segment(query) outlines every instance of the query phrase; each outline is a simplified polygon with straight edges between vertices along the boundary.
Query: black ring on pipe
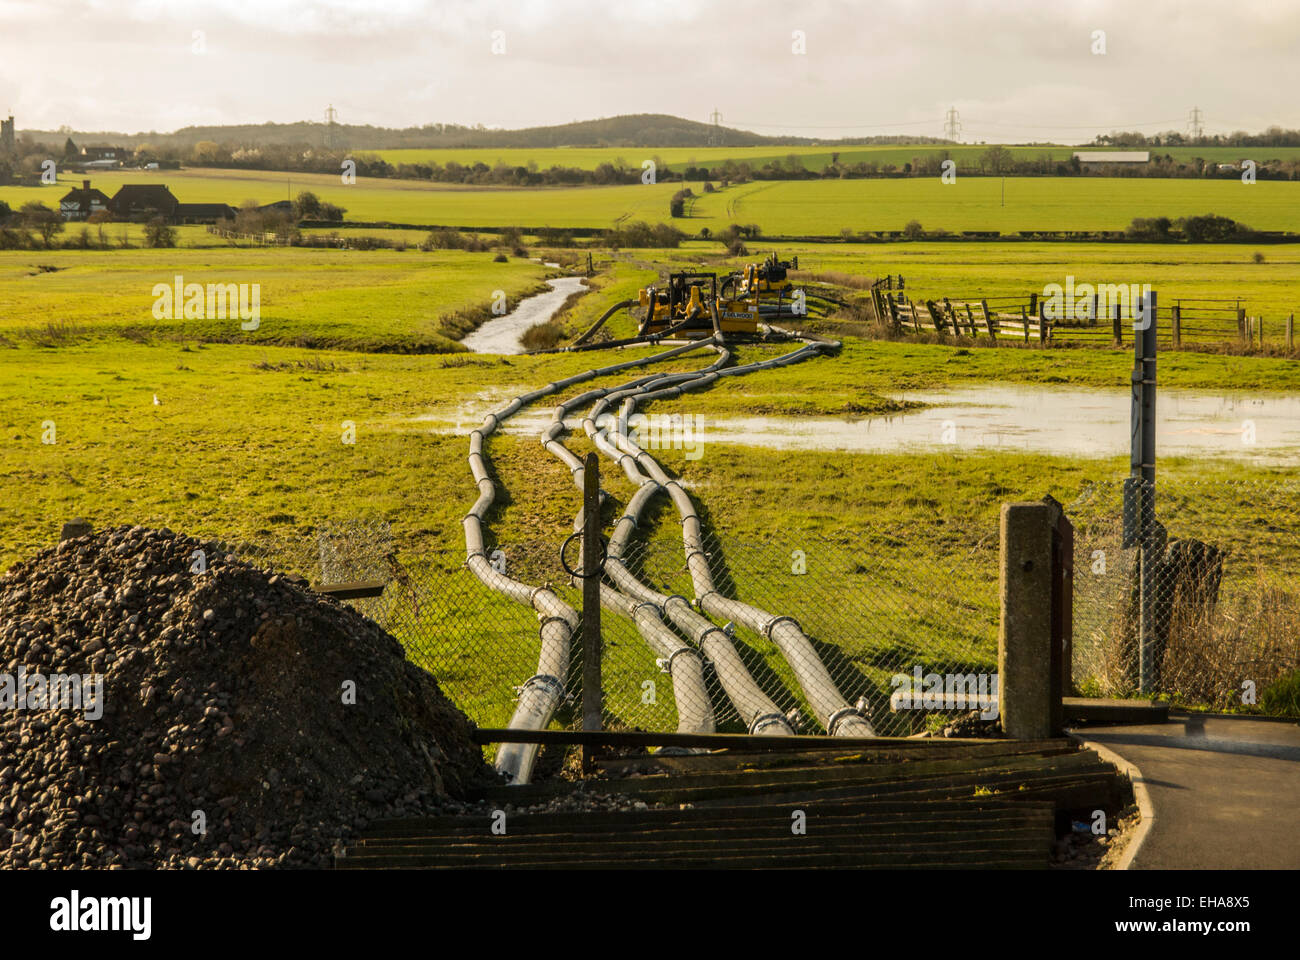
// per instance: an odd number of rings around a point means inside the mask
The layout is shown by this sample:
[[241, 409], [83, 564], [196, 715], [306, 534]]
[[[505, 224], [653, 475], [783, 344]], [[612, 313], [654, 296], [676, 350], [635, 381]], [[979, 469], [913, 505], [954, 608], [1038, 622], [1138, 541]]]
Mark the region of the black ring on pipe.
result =
[[673, 662], [678, 655], [687, 654], [696, 657], [700, 662], [702, 668], [703, 662], [697, 650], [687, 647], [681, 647], [672, 653], [667, 660], [665, 666], [665, 670], [670, 677], [672, 676], [672, 668]]
[[[693, 550], [686, 554], [685, 559], [688, 566], [692, 557], [696, 555], [699, 555], [705, 558], [707, 565], [708, 555], [704, 550]], [[790, 619], [789, 617], [784, 619]]]
[[553, 622], [558, 622], [563, 624], [572, 630], [572, 626], [567, 619], [561, 616], [547, 616], [542, 618], [539, 624], [539, 633], [547, 625]]
[[534, 682], [538, 682], [544, 686], [552, 687], [562, 699], [565, 695], [565, 689], [563, 683], [557, 678], [551, 675], [539, 674], [535, 674], [523, 683], [520, 687], [520, 693]]
[[783, 621], [788, 621], [794, 625], [798, 631], [803, 632], [800, 624], [793, 618], [789, 616], [782, 615], [774, 618], [766, 624], [763, 632], [767, 639], [771, 640], [771, 632], [776, 625]]
[[827, 725], [828, 735], [834, 736], [837, 728], [842, 720], [846, 719], [851, 716], [855, 716], [869, 723], [869, 721], [861, 711], [855, 707], [847, 706], [836, 711], [828, 718]]
[[[567, 563], [565, 552], [571, 542], [583, 535], [584, 531], [580, 530], [570, 535], [562, 544], [559, 555], [562, 567], [570, 576], [579, 579], [586, 579], [586, 575], [575, 571]], [[606, 562], [608, 558], [608, 541], [602, 535], [599, 539], [600, 547], [600, 557], [598, 565], [597, 579], [603, 575]]]
[[749, 726], [749, 734], [754, 735], [759, 730], [766, 726], [769, 726], [775, 723], [779, 723], [788, 729], [789, 725], [784, 716], [778, 713], [771, 713], [758, 716], [753, 720]]

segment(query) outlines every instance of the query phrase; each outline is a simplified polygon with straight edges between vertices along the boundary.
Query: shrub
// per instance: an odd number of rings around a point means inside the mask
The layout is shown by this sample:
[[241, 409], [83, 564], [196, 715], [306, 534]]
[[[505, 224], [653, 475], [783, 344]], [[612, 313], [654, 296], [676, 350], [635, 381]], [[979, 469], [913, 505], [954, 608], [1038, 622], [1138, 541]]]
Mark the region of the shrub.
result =
[[1211, 214], [1180, 219], [1177, 224], [1186, 238], [1192, 242], [1219, 242], [1249, 235], [1253, 232], [1250, 228], [1229, 218]]
[[493, 262], [502, 263], [508, 262], [508, 256], [504, 253], [497, 253], [493, 258]]
[[605, 232], [604, 237], [605, 245], [615, 248], [640, 248], [653, 247], [676, 248], [684, 238], [684, 234], [669, 225], [663, 224], [650, 225], [643, 221], [637, 221]]
[[905, 226], [903, 232], [904, 237], [910, 240], [921, 239], [924, 235], [924, 230], [920, 222], [916, 220], [910, 220]]
[[1255, 251], [1252, 257], [1253, 263], [1260, 264], [1265, 262], [1265, 255], [1260, 251]]
[[152, 248], [176, 247], [177, 232], [174, 227], [170, 226], [160, 217], [155, 217], [148, 222], [145, 227], [145, 246]]
[[1156, 218], [1134, 218], [1125, 230], [1127, 236], [1135, 238], [1158, 240], [1168, 239], [1172, 223], [1168, 217], [1158, 217]]

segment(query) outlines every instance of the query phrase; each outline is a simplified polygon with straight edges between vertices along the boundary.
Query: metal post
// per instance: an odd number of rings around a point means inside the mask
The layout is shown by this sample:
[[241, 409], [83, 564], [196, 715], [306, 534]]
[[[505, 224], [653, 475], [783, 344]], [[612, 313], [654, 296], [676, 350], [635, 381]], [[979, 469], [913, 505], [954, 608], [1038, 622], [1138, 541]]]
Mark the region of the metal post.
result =
[[[602, 727], [602, 678], [601, 667], [602, 645], [601, 635], [600, 584], [602, 575], [599, 464], [597, 453], [589, 452], [584, 460], [584, 500], [582, 540], [583, 598], [582, 616], [583, 638], [582, 729], [586, 731], [600, 731]], [[584, 773], [590, 772], [593, 765], [589, 747], [582, 747], [582, 764]]]
[[1157, 295], [1152, 291], [1141, 300], [1134, 324], [1134, 355], [1132, 409], [1131, 477], [1136, 483], [1136, 501], [1133, 507], [1139, 550], [1140, 575], [1139, 690], [1143, 694], [1151, 692], [1154, 678], [1154, 629], [1153, 614], [1155, 599], [1154, 569], [1158, 527], [1155, 517], [1155, 460], [1157, 320]]

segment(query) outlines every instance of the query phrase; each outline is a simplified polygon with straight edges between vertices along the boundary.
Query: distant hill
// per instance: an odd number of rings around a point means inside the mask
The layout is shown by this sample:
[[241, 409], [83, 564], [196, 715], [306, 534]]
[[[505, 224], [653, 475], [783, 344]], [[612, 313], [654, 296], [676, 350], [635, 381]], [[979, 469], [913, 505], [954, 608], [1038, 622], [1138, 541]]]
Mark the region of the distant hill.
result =
[[345, 124], [330, 126], [320, 122], [268, 123], [258, 125], [192, 126], [169, 133], [152, 132], [129, 134], [107, 131], [18, 131], [38, 141], [61, 144], [69, 135], [79, 146], [109, 144], [134, 147], [146, 142], [157, 148], [191, 148], [201, 140], [242, 147], [285, 145], [333, 146], [366, 149], [462, 147], [469, 148], [588, 147], [664, 147], [846, 145], [950, 142], [937, 138], [892, 136], [830, 140], [786, 136], [776, 137], [659, 114], [636, 114], [556, 125], [510, 130], [496, 130], [447, 124], [433, 124], [399, 129]]

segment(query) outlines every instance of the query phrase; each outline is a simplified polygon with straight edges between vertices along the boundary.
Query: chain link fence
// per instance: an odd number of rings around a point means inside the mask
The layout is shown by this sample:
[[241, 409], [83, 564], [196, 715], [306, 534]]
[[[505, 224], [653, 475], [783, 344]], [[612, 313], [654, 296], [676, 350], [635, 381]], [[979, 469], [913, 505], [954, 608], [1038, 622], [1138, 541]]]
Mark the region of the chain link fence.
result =
[[[965, 546], [958, 559], [936, 559], [887, 538], [854, 542], [793, 535], [783, 544], [706, 536], [706, 557], [719, 593], [798, 624], [845, 705], [856, 706], [882, 736], [905, 736], [939, 727], [975, 709], [995, 721], [998, 628], [996, 535]], [[382, 597], [347, 601], [399, 638], [412, 660], [432, 672], [445, 693], [481, 727], [508, 727], [518, 686], [538, 671], [538, 618], [530, 609], [488, 589], [465, 568], [463, 550], [423, 552], [416, 558], [399, 556], [387, 523], [354, 522], [321, 527], [310, 536], [236, 548], [245, 558], [294, 572], [315, 584], [378, 579], [386, 584]], [[678, 729], [678, 705], [664, 652], [642, 635], [631, 618], [608, 606], [602, 611], [604, 718], [607, 729], [669, 731]], [[825, 733], [793, 666], [769, 636], [713, 618], [728, 633], [744, 667], [797, 733]], [[581, 585], [563, 571], [557, 542], [511, 542], [492, 552], [492, 563], [510, 576], [535, 585], [548, 585], [573, 608], [581, 610]], [[623, 559], [640, 581], [661, 594], [695, 597], [680, 538], [640, 541]], [[726, 694], [714, 664], [704, 658], [704, 682], [718, 732], [745, 732], [746, 726]], [[575, 729], [581, 722], [582, 631], [574, 635], [566, 688], [570, 695], [555, 721]], [[577, 547], [571, 545], [568, 563], [577, 564]]]
[[[1147, 607], [1148, 654], [1144, 681], [1139, 550], [1125, 545], [1122, 482], [1092, 484], [1065, 505], [1075, 529], [1073, 678], [1077, 693], [1094, 697], [1156, 696], [1187, 707], [1300, 716], [1300, 483], [1162, 483], [1155, 499], [1151, 570]], [[858, 707], [881, 736], [907, 736], [960, 722], [996, 721], [999, 548], [996, 531], [975, 526], [939, 551], [880, 533], [839, 541], [795, 533], [767, 541], [706, 535], [704, 552], [718, 593], [798, 624], [844, 704]], [[447, 695], [481, 727], [508, 727], [519, 687], [538, 671], [539, 625], [536, 612], [487, 588], [467, 569], [462, 549], [405, 554], [386, 523], [355, 521], [323, 526], [310, 535], [238, 548], [249, 559], [290, 570], [317, 584], [376, 579], [386, 584], [382, 597], [348, 601], [399, 638], [412, 660], [431, 672]], [[626, 596], [602, 611], [604, 720], [607, 730], [677, 730], [679, 711], [669, 659], [624, 611], [632, 605]], [[745, 670], [796, 732], [823, 734], [825, 729], [795, 667], [770, 636], [712, 617], [725, 630]], [[634, 544], [623, 559], [637, 580], [661, 595], [696, 596], [681, 541], [671, 524]], [[563, 570], [557, 540], [507, 542], [491, 552], [496, 569], [529, 584], [548, 586], [579, 612], [582, 587]], [[746, 726], [726, 693], [716, 664], [703, 657], [703, 683], [718, 732], [745, 732]], [[582, 630], [573, 634], [565, 701], [554, 722], [575, 729], [581, 722]], [[570, 545], [569, 565], [578, 563], [576, 545]]]
[[[1131, 536], [1126, 540], [1123, 483], [1101, 483], [1088, 487], [1066, 509], [1075, 526], [1073, 681], [1084, 696], [1120, 697], [1150, 694], [1187, 707], [1300, 716], [1300, 485], [1295, 482], [1187, 482], [1158, 480], [1152, 498], [1134, 494], [1138, 508], [1128, 519]], [[1145, 592], [1140, 557], [1149, 557]], [[1146, 549], [1140, 549], [1143, 530], [1148, 531]]]

